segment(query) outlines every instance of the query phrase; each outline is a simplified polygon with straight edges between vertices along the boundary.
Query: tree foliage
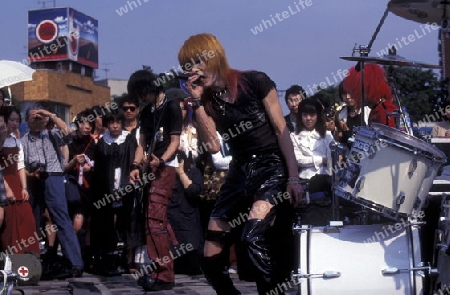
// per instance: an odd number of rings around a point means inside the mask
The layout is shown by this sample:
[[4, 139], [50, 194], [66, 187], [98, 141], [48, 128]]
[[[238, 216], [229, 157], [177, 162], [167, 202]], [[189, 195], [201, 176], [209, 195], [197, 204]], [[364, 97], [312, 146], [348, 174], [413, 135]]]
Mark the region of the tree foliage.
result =
[[122, 105], [122, 101], [125, 100], [123, 99], [129, 95], [126, 93], [124, 93], [120, 95], [113, 95], [112, 97], [112, 101], [118, 104], [118, 105]]
[[[412, 121], [415, 122], [422, 120], [425, 116], [434, 112], [437, 106], [438, 97], [441, 95], [440, 84], [437, 74], [430, 70], [424, 70], [419, 68], [405, 67], [386, 67], [386, 72], [392, 87], [399, 99], [402, 106], [407, 108]], [[393, 101], [396, 105], [397, 101]]]
[[335, 104], [336, 103], [341, 103], [341, 101], [339, 97], [339, 94], [338, 87], [333, 86], [329, 86], [329, 87], [322, 89], [321, 89], [316, 93], [311, 96], [311, 98], [319, 99], [325, 107], [331, 106]]
[[[401, 106], [407, 108], [412, 121], [417, 122], [424, 119], [427, 115], [435, 113], [439, 106], [438, 103], [439, 99], [442, 95], [439, 78], [437, 74], [431, 70], [424, 70], [419, 68], [407, 67], [385, 67], [387, 77], [393, 90], [398, 97], [400, 101]], [[341, 103], [338, 92], [338, 87], [331, 86], [324, 89], [317, 89], [320, 90], [311, 97], [331, 105], [337, 103]], [[398, 104], [394, 96], [394, 104]]]
[[[166, 81], [163, 85], [163, 87], [165, 91], [171, 88], [180, 88], [180, 80], [176, 78], [173, 77], [173, 75], [166, 75]], [[160, 75], [164, 75], [162, 72]]]

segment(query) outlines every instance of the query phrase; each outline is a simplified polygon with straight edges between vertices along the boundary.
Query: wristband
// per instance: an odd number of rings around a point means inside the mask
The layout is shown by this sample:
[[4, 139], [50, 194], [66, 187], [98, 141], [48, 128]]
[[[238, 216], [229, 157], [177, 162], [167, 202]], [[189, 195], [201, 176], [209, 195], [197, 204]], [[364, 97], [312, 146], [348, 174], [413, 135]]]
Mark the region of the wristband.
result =
[[140, 164], [134, 163], [130, 166], [130, 171], [137, 170], [135, 169], [139, 170], [140, 174], [142, 172], [141, 169], [142, 171], [142, 166]]
[[187, 104], [191, 106], [193, 110], [197, 110], [199, 107], [203, 105], [203, 103], [201, 99], [202, 98], [194, 98]]
[[159, 167], [165, 167], [165, 161], [163, 159], [159, 158]]
[[302, 182], [300, 178], [296, 177], [288, 177], [287, 182], [291, 182], [299, 184], [302, 184]]

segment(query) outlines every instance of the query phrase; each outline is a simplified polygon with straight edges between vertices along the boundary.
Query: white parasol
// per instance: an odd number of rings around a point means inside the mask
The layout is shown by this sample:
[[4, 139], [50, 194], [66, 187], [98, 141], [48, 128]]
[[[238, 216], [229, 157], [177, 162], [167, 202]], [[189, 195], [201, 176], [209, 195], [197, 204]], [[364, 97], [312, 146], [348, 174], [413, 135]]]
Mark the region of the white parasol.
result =
[[[0, 60], [0, 88], [13, 85], [22, 82], [27, 81], [31, 81], [33, 74], [35, 70], [26, 65], [19, 62], [7, 60]], [[11, 92], [8, 87], [9, 95], [11, 98]]]

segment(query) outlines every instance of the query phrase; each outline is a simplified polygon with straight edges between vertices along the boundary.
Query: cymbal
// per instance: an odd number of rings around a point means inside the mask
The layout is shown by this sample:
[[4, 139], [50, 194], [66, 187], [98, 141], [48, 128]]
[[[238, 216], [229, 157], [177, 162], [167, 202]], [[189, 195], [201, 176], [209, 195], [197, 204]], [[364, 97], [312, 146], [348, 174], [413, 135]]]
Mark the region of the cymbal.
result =
[[405, 58], [398, 55], [384, 55], [383, 57], [357, 56], [343, 57], [339, 57], [342, 59], [352, 61], [371, 63], [374, 63], [382, 65], [390, 65], [403, 66], [418, 67], [434, 69], [439, 69], [442, 67], [438, 65], [433, 65], [415, 61], [405, 59]]
[[[388, 4], [388, 10], [401, 17], [406, 19], [425, 24], [428, 23], [436, 23], [440, 25], [443, 18], [445, 8], [445, 14], [447, 18], [450, 17], [450, 1], [428, 0], [391, 0]], [[448, 4], [442, 4], [446, 2]]]

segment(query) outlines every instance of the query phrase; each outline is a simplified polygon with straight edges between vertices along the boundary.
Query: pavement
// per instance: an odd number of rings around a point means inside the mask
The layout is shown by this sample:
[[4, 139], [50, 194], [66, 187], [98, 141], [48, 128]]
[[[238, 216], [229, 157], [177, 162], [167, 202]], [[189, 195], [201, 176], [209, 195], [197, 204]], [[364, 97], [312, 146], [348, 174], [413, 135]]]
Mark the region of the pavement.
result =
[[[212, 295], [216, 294], [203, 276], [176, 275], [175, 284], [174, 289], [169, 291], [145, 292], [141, 287], [137, 286], [135, 279], [130, 275], [125, 275], [113, 277], [103, 277], [90, 274], [83, 274], [83, 277], [64, 280], [43, 281], [39, 281], [37, 286], [19, 286], [18, 288], [24, 291], [24, 295], [35, 295], [39, 294], [52, 295], [92, 295], [96, 294], [115, 295], [123, 294], [174, 295]], [[238, 280], [236, 273], [231, 275], [236, 287], [240, 290], [243, 295], [258, 295], [255, 284]], [[14, 290], [12, 294], [21, 294], [18, 290]], [[294, 290], [288, 294], [296, 294]]]

